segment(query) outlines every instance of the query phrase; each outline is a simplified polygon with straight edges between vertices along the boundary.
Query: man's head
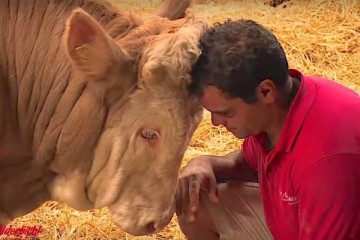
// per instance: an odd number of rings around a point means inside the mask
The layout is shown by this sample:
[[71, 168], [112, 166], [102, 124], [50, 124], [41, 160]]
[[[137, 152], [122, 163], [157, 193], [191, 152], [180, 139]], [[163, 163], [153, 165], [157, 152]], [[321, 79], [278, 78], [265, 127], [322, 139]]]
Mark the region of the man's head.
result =
[[263, 26], [251, 20], [240, 20], [238, 21], [228, 21], [222, 24], [216, 24], [203, 35], [200, 40], [200, 48], [203, 52], [192, 71], [193, 82], [190, 88], [192, 92], [198, 96], [203, 106], [212, 113], [212, 120], [214, 125], [223, 125], [236, 136], [240, 138], [257, 134], [265, 129], [266, 113], [273, 110], [270, 106], [279, 105], [279, 92], [288, 87], [288, 63], [283, 49], [273, 34]]

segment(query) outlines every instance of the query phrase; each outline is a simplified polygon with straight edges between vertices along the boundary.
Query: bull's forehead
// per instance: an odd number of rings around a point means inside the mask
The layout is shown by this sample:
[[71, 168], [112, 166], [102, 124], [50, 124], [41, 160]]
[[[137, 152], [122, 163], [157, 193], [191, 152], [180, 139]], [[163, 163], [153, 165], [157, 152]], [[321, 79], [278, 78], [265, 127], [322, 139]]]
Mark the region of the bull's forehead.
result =
[[[143, 56], [149, 61], [156, 60], [164, 64], [169, 63], [167, 64], [176, 68], [181, 67], [183, 69], [183, 65], [193, 64], [197, 59], [200, 54], [200, 50], [198, 45], [200, 36], [204, 28], [203, 22], [193, 20], [195, 21], [180, 23], [177, 27], [175, 31], [172, 27], [170, 31], [169, 28], [164, 28], [164, 30], [154, 37], [150, 44], [146, 46], [143, 52]], [[182, 61], [187, 62], [182, 64]]]
[[201, 52], [198, 46], [200, 36], [204, 28], [203, 22], [197, 22], [193, 21], [184, 23], [178, 27], [176, 31], [165, 31], [157, 35], [151, 43], [145, 47], [140, 65], [141, 77], [146, 81], [147, 78], [157, 78], [162, 77], [167, 79], [177, 86], [191, 83], [189, 74], [192, 66], [199, 56]]

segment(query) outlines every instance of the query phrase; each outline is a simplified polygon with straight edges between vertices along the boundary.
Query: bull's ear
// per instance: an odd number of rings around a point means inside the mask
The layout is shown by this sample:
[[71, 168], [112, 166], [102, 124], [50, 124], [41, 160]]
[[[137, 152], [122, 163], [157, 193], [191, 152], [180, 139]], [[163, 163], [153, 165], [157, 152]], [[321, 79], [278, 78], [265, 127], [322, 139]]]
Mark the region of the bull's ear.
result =
[[65, 33], [64, 38], [65, 46], [70, 57], [73, 61], [76, 67], [89, 76], [98, 76], [104, 74], [118, 61], [124, 60], [125, 55], [112, 38], [107, 34], [99, 23], [90, 15], [80, 8], [79, 8], [72, 11], [66, 23]]

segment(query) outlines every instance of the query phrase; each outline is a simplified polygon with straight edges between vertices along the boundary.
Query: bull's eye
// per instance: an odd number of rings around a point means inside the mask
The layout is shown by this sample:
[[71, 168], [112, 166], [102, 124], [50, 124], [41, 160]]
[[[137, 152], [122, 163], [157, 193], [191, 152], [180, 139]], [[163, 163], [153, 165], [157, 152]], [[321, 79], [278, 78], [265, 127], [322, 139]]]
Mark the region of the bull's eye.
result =
[[142, 132], [142, 136], [146, 139], [150, 140], [154, 140], [158, 138], [159, 137], [159, 133], [155, 130], [151, 129], [143, 129]]

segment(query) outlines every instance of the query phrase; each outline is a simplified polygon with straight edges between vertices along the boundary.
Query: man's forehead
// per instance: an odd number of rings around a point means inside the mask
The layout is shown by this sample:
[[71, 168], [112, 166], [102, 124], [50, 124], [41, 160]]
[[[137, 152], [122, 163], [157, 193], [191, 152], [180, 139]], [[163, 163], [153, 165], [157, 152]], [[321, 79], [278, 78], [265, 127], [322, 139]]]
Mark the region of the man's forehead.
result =
[[230, 98], [223, 92], [217, 88], [213, 86], [208, 86], [206, 87], [205, 87], [203, 92], [201, 96], [198, 97], [199, 101], [203, 107], [207, 109], [209, 111], [214, 113], [217, 112], [221, 112], [228, 111], [231, 107], [231, 98]]
[[200, 97], [203, 98], [213, 98], [226, 99], [230, 99], [229, 95], [225, 92], [221, 90], [217, 87], [212, 85], [207, 85], [203, 87], [203, 89], [202, 93]]

